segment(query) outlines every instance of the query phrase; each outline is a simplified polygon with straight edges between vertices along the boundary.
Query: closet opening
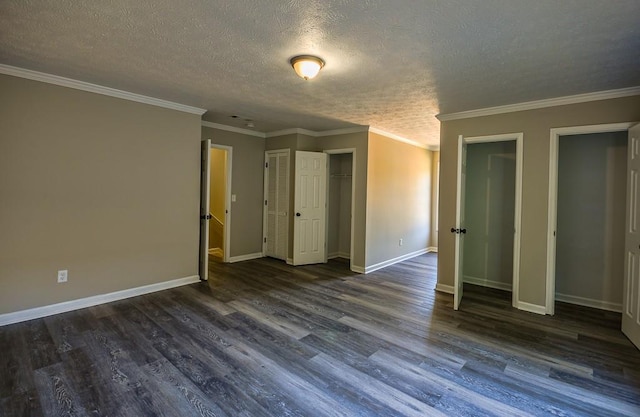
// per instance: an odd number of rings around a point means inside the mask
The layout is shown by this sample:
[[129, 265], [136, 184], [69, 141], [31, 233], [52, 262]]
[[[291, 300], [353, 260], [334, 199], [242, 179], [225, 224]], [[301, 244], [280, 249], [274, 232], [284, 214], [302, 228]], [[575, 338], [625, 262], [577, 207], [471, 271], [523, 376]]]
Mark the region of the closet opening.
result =
[[619, 131], [557, 135], [557, 175], [555, 243], [554, 284], [552, 288], [554, 298], [548, 301], [553, 308], [549, 314], [554, 313], [560, 302], [568, 303], [617, 312], [622, 312], [624, 269], [627, 169], [627, 154], [628, 132]]
[[516, 180], [516, 140], [508, 141], [480, 143], [471, 143], [467, 144], [465, 198], [464, 215], [467, 233], [464, 240], [463, 279], [465, 283], [511, 292], [513, 279], [515, 202]]
[[353, 227], [352, 216], [354, 200], [354, 194], [353, 190], [355, 166], [355, 150], [349, 149], [341, 150], [326, 150], [328, 157], [327, 208], [327, 259], [339, 258], [352, 261], [353, 255]]
[[529, 305], [519, 300], [520, 241], [522, 194], [523, 133], [511, 133], [498, 135], [475, 137], [465, 137], [460, 135], [458, 139], [458, 176], [456, 188], [456, 224], [450, 229], [455, 235], [454, 301], [453, 308], [458, 311], [463, 297], [465, 284], [479, 286], [490, 289], [484, 292], [490, 297], [497, 296], [511, 296], [512, 306], [521, 309], [529, 309]]

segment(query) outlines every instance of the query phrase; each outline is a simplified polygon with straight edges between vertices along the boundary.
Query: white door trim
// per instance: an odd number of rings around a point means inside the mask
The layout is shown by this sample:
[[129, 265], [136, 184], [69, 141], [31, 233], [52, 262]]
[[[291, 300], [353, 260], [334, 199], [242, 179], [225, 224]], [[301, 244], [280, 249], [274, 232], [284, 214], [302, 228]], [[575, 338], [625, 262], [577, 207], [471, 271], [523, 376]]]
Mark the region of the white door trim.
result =
[[556, 253], [557, 207], [558, 163], [558, 149], [560, 136], [626, 131], [636, 123], [620, 123], [593, 125], [576, 126], [550, 129], [549, 175], [548, 218], [547, 249], [546, 284], [546, 296], [545, 305], [546, 314], [554, 315], [555, 309], [555, 275]]
[[466, 180], [466, 166], [467, 144], [463, 136], [459, 134], [457, 144], [457, 165], [456, 188], [456, 202], [455, 225], [451, 232], [456, 232], [454, 251], [454, 301], [453, 306], [454, 310], [458, 310], [463, 296], [464, 283], [463, 278], [463, 271], [461, 267], [463, 263], [464, 245], [464, 234], [460, 232], [465, 229], [464, 220], [464, 216], [465, 212], [464, 207]]
[[209, 225], [210, 203], [210, 155], [211, 139], [206, 139], [201, 141], [200, 156], [200, 175], [199, 232], [198, 259], [198, 267], [200, 280], [208, 280], [209, 240]]
[[516, 141], [516, 167], [515, 190], [514, 236], [513, 263], [512, 306], [521, 309], [524, 303], [519, 300], [519, 284], [521, 236], [522, 193], [523, 161], [523, 132], [513, 133], [494, 135], [471, 137], [462, 137], [466, 144], [499, 142], [506, 141]]
[[[323, 152], [331, 155], [336, 154], [352, 154], [352, 166], [351, 189], [351, 212], [350, 227], [351, 231], [350, 246], [350, 271], [356, 272], [353, 268], [355, 245], [355, 223], [354, 219], [355, 207], [355, 199], [356, 169], [356, 148], [343, 148], [341, 149], [331, 149], [323, 150]], [[327, 193], [329, 190], [329, 186], [330, 182], [328, 178], [327, 183]], [[331, 172], [327, 171], [327, 176], [329, 176]], [[328, 228], [328, 218], [326, 224]], [[328, 215], [328, 209], [327, 211], [327, 217]]]
[[231, 146], [221, 145], [212, 143], [210, 147], [227, 151], [226, 158], [226, 169], [225, 176], [226, 180], [225, 189], [225, 223], [223, 229], [224, 250], [223, 253], [223, 262], [228, 263], [230, 260], [231, 244], [230, 246], [231, 214], [232, 176], [232, 155], [233, 147]]

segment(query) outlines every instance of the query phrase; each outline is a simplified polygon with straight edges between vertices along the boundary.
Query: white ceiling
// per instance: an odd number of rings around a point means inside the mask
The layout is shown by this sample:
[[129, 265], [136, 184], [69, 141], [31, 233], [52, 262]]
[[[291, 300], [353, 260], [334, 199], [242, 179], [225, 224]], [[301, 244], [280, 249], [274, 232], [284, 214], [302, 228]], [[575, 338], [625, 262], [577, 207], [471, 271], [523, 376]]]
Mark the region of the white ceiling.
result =
[[[397, 0], [393, 1], [255, 0], [1, 0], [0, 5], [0, 63], [30, 69], [208, 109], [205, 120], [242, 127], [249, 118], [260, 132], [297, 127], [317, 131], [367, 125], [425, 144], [439, 143], [439, 124], [434, 115], [640, 85], [640, 0]], [[297, 54], [317, 54], [327, 62], [317, 79], [306, 82], [296, 76], [287, 61]]]

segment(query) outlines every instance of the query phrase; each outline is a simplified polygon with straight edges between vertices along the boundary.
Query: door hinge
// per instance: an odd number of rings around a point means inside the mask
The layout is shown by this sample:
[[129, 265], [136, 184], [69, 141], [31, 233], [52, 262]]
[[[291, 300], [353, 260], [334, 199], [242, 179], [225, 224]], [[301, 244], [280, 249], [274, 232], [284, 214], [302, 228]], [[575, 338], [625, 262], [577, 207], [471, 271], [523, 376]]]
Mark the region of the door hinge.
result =
[[268, 162], [265, 162], [265, 168], [268, 168]]
[[264, 238], [264, 243], [268, 242], [267, 241], [267, 239], [265, 236]]
[[265, 206], [268, 205], [267, 202], [267, 200], [265, 200]]

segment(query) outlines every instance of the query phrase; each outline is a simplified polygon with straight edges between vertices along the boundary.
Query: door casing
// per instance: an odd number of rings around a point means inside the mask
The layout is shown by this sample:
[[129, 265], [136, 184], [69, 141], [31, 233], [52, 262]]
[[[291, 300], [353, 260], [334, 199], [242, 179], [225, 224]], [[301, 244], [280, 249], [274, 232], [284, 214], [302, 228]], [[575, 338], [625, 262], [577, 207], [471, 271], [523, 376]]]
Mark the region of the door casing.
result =
[[208, 280], [208, 262], [209, 220], [208, 218], [210, 210], [210, 153], [211, 139], [206, 139], [201, 142], [200, 173], [200, 187], [199, 220], [199, 261], [198, 265], [199, 271], [199, 276], [201, 280]]
[[557, 203], [558, 173], [558, 158], [559, 140], [560, 136], [626, 131], [636, 123], [616, 123], [612, 124], [591, 125], [557, 128], [550, 129], [549, 177], [548, 218], [547, 249], [546, 282], [546, 295], [545, 306], [546, 314], [551, 315], [555, 314], [556, 258]]
[[[514, 218], [514, 233], [513, 266], [512, 303], [513, 307], [520, 309], [529, 310], [527, 303], [520, 301], [519, 294], [520, 249], [521, 245], [521, 223], [522, 201], [522, 180], [523, 158], [523, 132], [515, 133], [470, 137], [459, 136], [459, 144], [464, 143], [468, 144], [508, 141], [516, 141], [516, 147], [515, 209]], [[461, 246], [459, 233], [456, 237], [456, 249], [455, 260], [460, 259]], [[461, 268], [456, 267], [455, 272], [458, 276], [458, 280], [463, 280]], [[454, 301], [458, 290], [454, 284], [454, 286]], [[458, 180], [458, 188], [462, 187], [461, 180]], [[462, 225], [456, 224], [454, 228], [460, 229]], [[456, 207], [456, 210], [464, 210], [464, 207]], [[456, 193], [463, 193], [464, 190], [458, 189]], [[461, 201], [457, 201], [457, 206], [461, 205]], [[454, 278], [454, 283], [459, 282]]]

